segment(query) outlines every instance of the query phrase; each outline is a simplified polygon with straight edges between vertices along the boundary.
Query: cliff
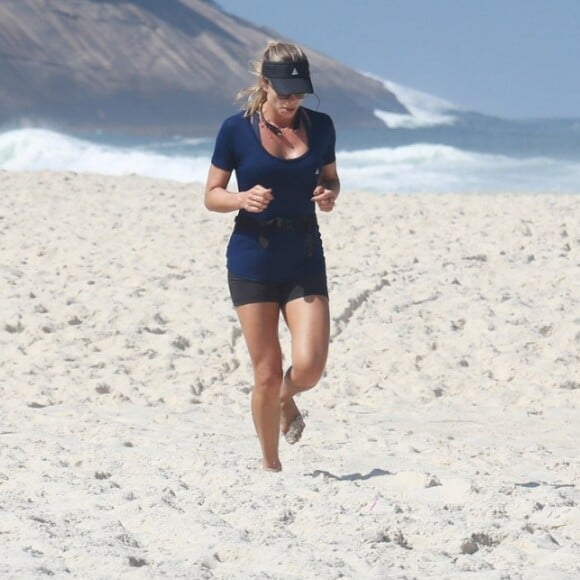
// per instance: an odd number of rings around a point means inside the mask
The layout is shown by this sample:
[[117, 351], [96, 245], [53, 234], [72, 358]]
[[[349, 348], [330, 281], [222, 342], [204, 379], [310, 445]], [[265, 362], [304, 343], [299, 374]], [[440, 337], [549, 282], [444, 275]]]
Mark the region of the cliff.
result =
[[[224, 116], [236, 111], [235, 96], [239, 90], [251, 83], [249, 68], [270, 38], [280, 38], [274, 31], [259, 28], [224, 11], [212, 0], [0, 0], [0, 126], [42, 126], [74, 132], [102, 129], [123, 134], [159, 135], [164, 134], [199, 135], [214, 132]], [[376, 109], [394, 112], [406, 112], [395, 96], [380, 83], [306, 47], [309, 56], [315, 89], [321, 100], [320, 109], [330, 114], [344, 127], [362, 127], [385, 126], [372, 112]]]

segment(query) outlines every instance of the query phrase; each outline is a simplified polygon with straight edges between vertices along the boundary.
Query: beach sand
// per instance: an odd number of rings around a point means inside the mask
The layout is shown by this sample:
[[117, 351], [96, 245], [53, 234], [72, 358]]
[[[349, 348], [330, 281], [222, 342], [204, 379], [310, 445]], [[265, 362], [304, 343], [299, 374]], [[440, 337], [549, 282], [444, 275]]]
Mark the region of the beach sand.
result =
[[[282, 474], [264, 473], [250, 415], [251, 367], [227, 290], [224, 254], [233, 216], [210, 213], [203, 206], [202, 187], [135, 177], [114, 178], [93, 175], [0, 172], [0, 578], [48, 578], [295, 579], [374, 578], [574, 579], [580, 575], [580, 195], [375, 195], [344, 191], [334, 213], [319, 216], [326, 250], [331, 297], [332, 341], [327, 371], [316, 389], [296, 399], [308, 416], [303, 441], [292, 447], [281, 441]], [[281, 328], [282, 341], [288, 353], [288, 334]]]

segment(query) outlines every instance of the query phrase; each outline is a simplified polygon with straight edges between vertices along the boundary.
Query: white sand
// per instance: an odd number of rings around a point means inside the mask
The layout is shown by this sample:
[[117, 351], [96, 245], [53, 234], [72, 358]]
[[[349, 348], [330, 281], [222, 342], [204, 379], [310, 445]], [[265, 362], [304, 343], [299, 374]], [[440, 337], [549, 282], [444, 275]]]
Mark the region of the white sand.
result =
[[369, 579], [380, 578], [571, 579], [580, 577], [580, 196], [377, 196], [344, 191], [334, 214], [320, 216], [327, 251], [333, 323], [331, 353], [327, 372], [318, 388], [297, 400], [309, 414], [303, 442], [282, 448], [283, 474], [263, 474], [249, 411], [251, 369], [225, 284], [224, 249], [233, 217], [205, 211], [200, 187], [142, 179], [63, 174], [0, 174], [0, 578], [116, 578]]

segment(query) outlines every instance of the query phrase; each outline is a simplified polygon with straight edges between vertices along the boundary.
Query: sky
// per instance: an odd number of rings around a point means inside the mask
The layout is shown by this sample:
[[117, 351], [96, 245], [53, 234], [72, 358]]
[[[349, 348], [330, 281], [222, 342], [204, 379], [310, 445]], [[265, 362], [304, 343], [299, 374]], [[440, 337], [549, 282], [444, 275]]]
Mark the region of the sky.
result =
[[318, 51], [350, 67], [441, 98], [469, 110], [507, 118], [580, 118], [580, 0], [251, 0], [215, 0], [224, 10], [260, 26], [270, 28], [304, 47]]

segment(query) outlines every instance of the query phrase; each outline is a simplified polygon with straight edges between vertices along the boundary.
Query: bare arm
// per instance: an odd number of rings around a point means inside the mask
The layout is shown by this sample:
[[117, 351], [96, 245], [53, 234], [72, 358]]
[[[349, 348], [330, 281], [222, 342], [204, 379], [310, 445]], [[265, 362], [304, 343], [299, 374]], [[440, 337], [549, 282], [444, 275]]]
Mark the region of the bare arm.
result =
[[205, 191], [204, 202], [207, 209], [218, 212], [225, 213], [244, 209], [250, 212], [258, 213], [264, 210], [268, 205], [272, 198], [272, 191], [259, 185], [256, 185], [248, 191], [240, 192], [227, 191], [227, 186], [231, 177], [231, 172], [220, 169], [212, 164], [209, 170]]
[[337, 170], [336, 163], [330, 163], [330, 164], [323, 166], [320, 176], [318, 184], [314, 191], [312, 200], [316, 203], [321, 211], [330, 212], [334, 207], [336, 198], [337, 198], [340, 192], [340, 182]]
[[207, 209], [218, 212], [229, 212], [239, 210], [242, 206], [240, 193], [227, 191], [227, 186], [231, 177], [231, 172], [220, 169], [212, 164], [209, 170], [205, 190], [204, 203]]

